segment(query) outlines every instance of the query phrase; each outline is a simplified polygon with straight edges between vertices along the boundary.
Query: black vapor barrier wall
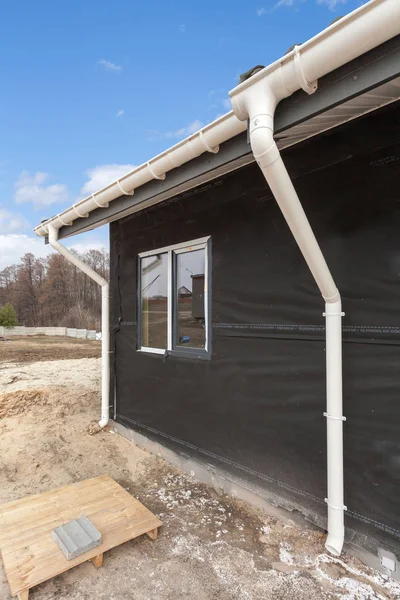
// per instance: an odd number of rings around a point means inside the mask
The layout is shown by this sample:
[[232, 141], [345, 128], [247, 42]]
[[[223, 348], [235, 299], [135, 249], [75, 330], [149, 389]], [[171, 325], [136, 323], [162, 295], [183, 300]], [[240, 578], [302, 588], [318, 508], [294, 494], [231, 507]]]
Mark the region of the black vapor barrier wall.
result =
[[[326, 516], [326, 464], [325, 379], [324, 302], [257, 165], [251, 165], [138, 215], [133, 215], [111, 225], [112, 330], [117, 420], [183, 453], [192, 454], [250, 480], [322, 519]], [[346, 524], [350, 531], [382, 541], [396, 550], [400, 549], [400, 109], [398, 104], [285, 151], [284, 159], [343, 298], [344, 318], [344, 350], [345, 478]], [[212, 358], [207, 360], [137, 353], [137, 277], [138, 253], [211, 235], [212, 243]]]

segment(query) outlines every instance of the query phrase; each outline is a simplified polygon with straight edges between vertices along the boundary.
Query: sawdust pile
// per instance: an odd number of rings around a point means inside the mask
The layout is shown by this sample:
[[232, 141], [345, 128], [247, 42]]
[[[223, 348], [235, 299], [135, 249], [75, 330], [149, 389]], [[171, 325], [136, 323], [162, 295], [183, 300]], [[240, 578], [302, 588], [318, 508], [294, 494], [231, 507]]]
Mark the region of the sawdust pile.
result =
[[92, 407], [100, 408], [99, 372], [100, 361], [94, 358], [77, 360], [46, 361], [27, 364], [10, 363], [0, 364], [0, 420], [9, 417], [21, 416], [34, 412], [37, 422], [44, 420], [52, 414], [53, 418], [61, 418], [66, 414], [79, 413]]
[[48, 418], [47, 410], [51, 409], [55, 417], [62, 417], [66, 411], [81, 412], [91, 406], [99, 404], [99, 395], [97, 391], [85, 390], [80, 392], [60, 387], [52, 388], [38, 388], [17, 390], [8, 392], [0, 392], [0, 420], [9, 417], [24, 415], [35, 410], [37, 418], [40, 420], [40, 409], [44, 410], [43, 418]]
[[49, 396], [49, 390], [43, 389], [34, 389], [30, 390], [22, 390], [5, 393], [0, 393], [0, 419], [12, 416], [20, 415], [30, 410], [33, 405], [43, 405], [47, 404]]

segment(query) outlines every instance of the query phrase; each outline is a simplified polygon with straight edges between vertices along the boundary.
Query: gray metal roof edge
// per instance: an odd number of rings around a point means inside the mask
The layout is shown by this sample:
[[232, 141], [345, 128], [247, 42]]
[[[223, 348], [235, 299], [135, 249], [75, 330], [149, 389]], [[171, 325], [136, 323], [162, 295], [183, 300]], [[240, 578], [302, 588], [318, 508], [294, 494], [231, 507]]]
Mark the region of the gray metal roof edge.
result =
[[[281, 102], [277, 108], [275, 118], [275, 133], [281, 133], [352, 98], [360, 95], [400, 75], [400, 35], [399, 35], [320, 79], [317, 92], [310, 96], [301, 90]], [[247, 133], [243, 133], [222, 144], [217, 154], [204, 154], [188, 163], [170, 172], [165, 181], [154, 180], [136, 190], [134, 196], [122, 196], [111, 203], [108, 208], [100, 208], [92, 213], [86, 218], [76, 220], [72, 225], [60, 228], [59, 237], [64, 238], [93, 229], [102, 225], [122, 218], [134, 210], [140, 210], [214, 179], [223, 173], [227, 173], [253, 161], [253, 157], [247, 138]]]

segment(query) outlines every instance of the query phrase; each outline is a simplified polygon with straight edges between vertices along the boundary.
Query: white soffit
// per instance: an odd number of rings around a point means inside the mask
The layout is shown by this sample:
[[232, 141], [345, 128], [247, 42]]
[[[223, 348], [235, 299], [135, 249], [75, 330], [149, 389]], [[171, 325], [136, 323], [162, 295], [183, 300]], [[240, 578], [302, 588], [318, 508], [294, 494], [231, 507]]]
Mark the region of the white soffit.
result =
[[293, 145], [366, 114], [400, 99], [400, 76], [392, 80], [324, 112], [304, 122], [294, 126], [289, 129], [275, 135], [279, 149], [283, 149]]

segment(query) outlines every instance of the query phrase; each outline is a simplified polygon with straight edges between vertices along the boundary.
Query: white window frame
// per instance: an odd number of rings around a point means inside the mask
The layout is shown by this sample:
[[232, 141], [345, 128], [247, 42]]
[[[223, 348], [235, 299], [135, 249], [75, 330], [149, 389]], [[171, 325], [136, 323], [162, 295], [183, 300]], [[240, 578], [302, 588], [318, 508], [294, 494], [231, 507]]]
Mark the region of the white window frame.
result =
[[[138, 254], [138, 352], [158, 354], [162, 355], [181, 356], [197, 358], [209, 358], [211, 350], [211, 302], [210, 295], [211, 289], [210, 282], [211, 276], [210, 272], [211, 262], [211, 236], [209, 236], [186, 242], [168, 246], [144, 252]], [[201, 249], [205, 249], [205, 261], [204, 304], [204, 309], [205, 319], [204, 323], [205, 333], [205, 348], [185, 347], [174, 347], [174, 324], [176, 302], [174, 286], [174, 255], [181, 254]], [[164, 349], [142, 346], [142, 297], [141, 288], [142, 278], [141, 263], [141, 259], [167, 253], [167, 324], [167, 348]]]

